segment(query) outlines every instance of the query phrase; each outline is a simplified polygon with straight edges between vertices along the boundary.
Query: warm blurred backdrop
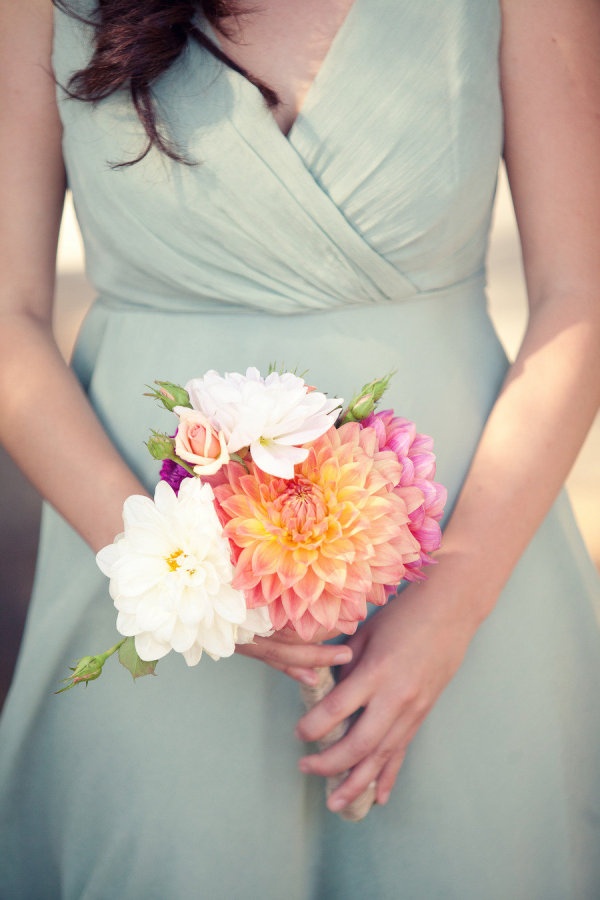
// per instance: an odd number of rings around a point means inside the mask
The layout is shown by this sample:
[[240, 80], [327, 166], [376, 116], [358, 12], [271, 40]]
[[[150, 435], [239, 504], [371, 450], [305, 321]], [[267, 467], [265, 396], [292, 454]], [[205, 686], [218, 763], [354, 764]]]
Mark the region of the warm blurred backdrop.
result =
[[[0, 468], [0, 623], [0, 705], [6, 692], [15, 659], [32, 583], [40, 505], [38, 498], [5, 454], [0, 450], [2, 464]], [[510, 355], [514, 354], [525, 326], [526, 317], [524, 288], [521, 273], [519, 248], [510, 199], [503, 174], [500, 181], [490, 253], [490, 307], [501, 337]], [[70, 202], [66, 206], [61, 235], [57, 284], [56, 331], [62, 352], [68, 357], [81, 320], [93, 298], [93, 293], [82, 272], [81, 245]], [[593, 558], [600, 567], [600, 420], [599, 416], [567, 484], [576, 514]]]

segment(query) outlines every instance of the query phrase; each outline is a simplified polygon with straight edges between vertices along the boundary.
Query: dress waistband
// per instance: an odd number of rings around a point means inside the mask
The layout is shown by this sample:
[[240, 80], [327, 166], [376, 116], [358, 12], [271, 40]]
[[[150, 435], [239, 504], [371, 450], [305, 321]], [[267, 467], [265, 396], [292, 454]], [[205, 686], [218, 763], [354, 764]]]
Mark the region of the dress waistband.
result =
[[109, 292], [102, 292], [97, 296], [96, 304], [109, 310], [131, 313], [145, 313], [152, 312], [168, 314], [203, 315], [256, 315], [291, 316], [321, 314], [364, 308], [392, 308], [405, 303], [419, 303], [443, 299], [450, 301], [457, 298], [485, 301], [485, 272], [481, 271], [461, 281], [435, 289], [419, 291], [408, 296], [400, 296], [391, 300], [383, 297], [380, 303], [348, 300], [341, 302], [325, 296], [321, 307], [309, 303], [305, 307], [289, 303], [284, 296], [265, 296], [264, 305], [239, 303], [224, 297], [207, 297], [200, 295], [188, 298], [181, 296], [144, 295], [143, 299], [120, 296]]

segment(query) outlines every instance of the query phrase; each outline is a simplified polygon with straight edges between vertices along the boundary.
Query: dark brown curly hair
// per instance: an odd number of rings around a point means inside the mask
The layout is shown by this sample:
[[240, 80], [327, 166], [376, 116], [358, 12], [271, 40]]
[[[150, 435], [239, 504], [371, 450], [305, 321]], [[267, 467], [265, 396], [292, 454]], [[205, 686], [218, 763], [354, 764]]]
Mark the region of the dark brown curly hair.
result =
[[127, 90], [148, 138], [148, 144], [135, 159], [117, 165], [131, 165], [143, 159], [153, 146], [178, 162], [190, 163], [164, 132], [159, 123], [152, 93], [152, 83], [174, 63], [190, 40], [194, 40], [220, 61], [246, 78], [259, 89], [270, 108], [279, 102], [276, 93], [228, 57], [194, 22], [199, 12], [216, 29], [227, 35], [225, 20], [249, 11], [236, 0], [208, 0], [197, 2], [188, 0], [99, 0], [93, 18], [87, 19], [76, 13], [67, 0], [53, 0], [55, 7], [95, 28], [94, 53], [87, 67], [76, 72], [64, 88], [69, 96], [82, 101], [97, 102], [119, 90]]

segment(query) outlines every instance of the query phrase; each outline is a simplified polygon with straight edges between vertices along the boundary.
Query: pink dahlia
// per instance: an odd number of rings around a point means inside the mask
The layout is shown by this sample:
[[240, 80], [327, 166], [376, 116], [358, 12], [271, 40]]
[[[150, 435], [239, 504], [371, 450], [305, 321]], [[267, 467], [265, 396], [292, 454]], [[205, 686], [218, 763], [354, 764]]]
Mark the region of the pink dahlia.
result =
[[409, 581], [423, 580], [423, 566], [435, 562], [429, 554], [438, 549], [441, 542], [441, 531], [439, 523], [442, 517], [447, 497], [447, 491], [443, 486], [433, 480], [436, 468], [436, 459], [433, 449], [433, 438], [417, 433], [415, 424], [409, 420], [394, 415], [392, 409], [371, 414], [360, 422], [362, 427], [374, 429], [377, 436], [379, 450], [393, 450], [403, 469], [399, 483], [393, 490], [401, 496], [407, 488], [418, 489], [422, 499], [410, 513], [409, 529], [420, 545], [419, 559], [407, 563], [405, 577]]
[[214, 489], [217, 509], [232, 547], [235, 570], [232, 587], [244, 591], [249, 609], [267, 604], [274, 629], [292, 626], [304, 640], [312, 640], [320, 629], [351, 634], [366, 616], [367, 602], [383, 605], [405, 575], [407, 566], [420, 560], [420, 546], [410, 529], [410, 516], [423, 496], [409, 487], [402, 493], [396, 492], [403, 471], [394, 452], [379, 449], [376, 430], [351, 423], [330, 430], [309, 445], [308, 459], [296, 465], [294, 478], [288, 480], [267, 474], [248, 461], [248, 472], [242, 465], [231, 464], [221, 469]]

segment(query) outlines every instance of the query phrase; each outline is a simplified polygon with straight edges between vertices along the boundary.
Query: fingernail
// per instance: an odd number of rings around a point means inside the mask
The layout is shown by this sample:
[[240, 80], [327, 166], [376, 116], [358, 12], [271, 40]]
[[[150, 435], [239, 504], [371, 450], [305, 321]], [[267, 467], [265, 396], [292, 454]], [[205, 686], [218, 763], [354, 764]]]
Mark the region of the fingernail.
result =
[[300, 678], [303, 683], [309, 686], [313, 686], [317, 683], [318, 679], [316, 672], [312, 671], [311, 672], [307, 672], [300, 675]]
[[347, 805], [347, 801], [344, 797], [338, 796], [329, 799], [328, 804], [329, 809], [333, 812], [339, 812]]
[[351, 650], [349, 648], [345, 648], [339, 651], [333, 659], [333, 665], [339, 665], [347, 663], [351, 660], [352, 656]]
[[378, 795], [377, 801], [378, 805], [386, 805], [390, 797], [391, 792], [390, 791], [386, 791]]

